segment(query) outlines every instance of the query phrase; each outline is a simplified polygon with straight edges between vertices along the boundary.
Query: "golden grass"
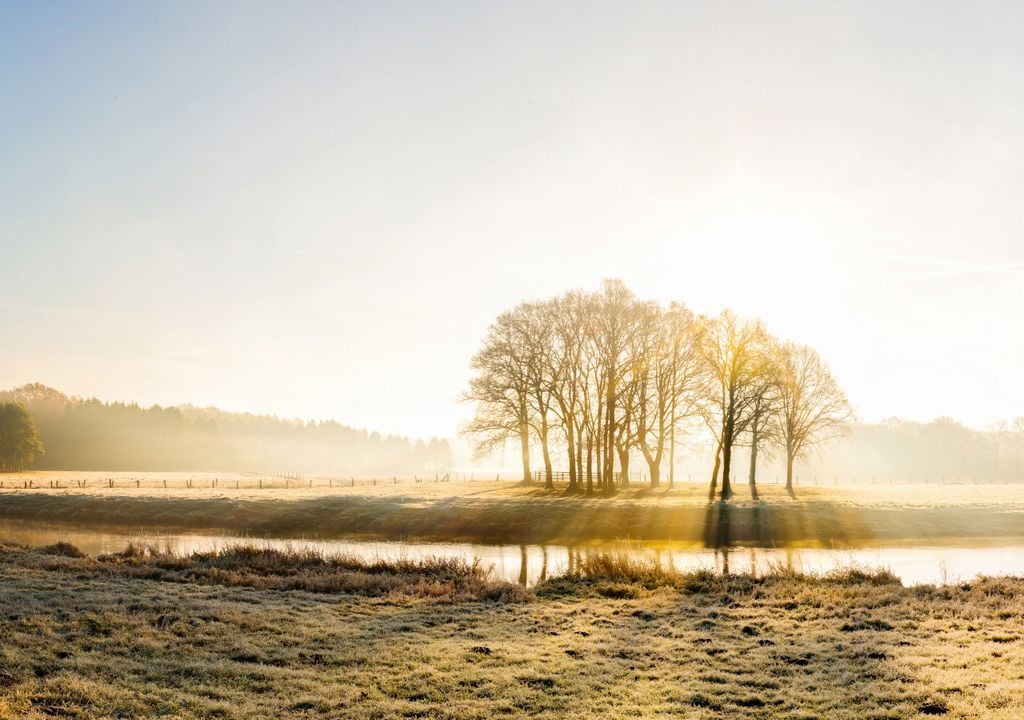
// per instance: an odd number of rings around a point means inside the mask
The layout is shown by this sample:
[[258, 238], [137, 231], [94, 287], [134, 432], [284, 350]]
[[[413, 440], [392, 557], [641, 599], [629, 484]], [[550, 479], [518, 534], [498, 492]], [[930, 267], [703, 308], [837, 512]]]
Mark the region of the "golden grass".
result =
[[[565, 489], [545, 490], [542, 483], [525, 484], [506, 480], [498, 482], [492, 480], [433, 482], [432, 475], [415, 484], [410, 476], [402, 476], [395, 485], [389, 477], [358, 476], [354, 487], [349, 486], [349, 477], [334, 477], [335, 487], [327, 487], [328, 476], [313, 476], [314, 487], [294, 483], [292, 488], [279, 487], [260, 489], [248, 486], [256, 481], [251, 476], [235, 473], [40, 471], [0, 474], [4, 492], [53, 494], [169, 498], [224, 498], [248, 500], [268, 499], [297, 501], [326, 497], [401, 498], [405, 501], [430, 503], [463, 498], [524, 500], [532, 498], [548, 499], [561, 497]], [[1013, 506], [1024, 512], [1024, 484], [880, 484], [851, 485], [807, 484], [797, 486], [796, 502], [828, 502], [836, 505], [913, 507], [997, 505]], [[612, 500], [645, 506], [678, 505], [704, 506], [707, 502], [707, 484], [703, 482], [680, 482], [670, 489], [666, 486], [653, 489], [635, 481], [630, 488], [619, 490]], [[791, 501], [783, 486], [766, 477], [758, 487], [761, 498], [768, 502]], [[735, 485], [737, 495], [733, 502], [742, 505], [751, 502], [745, 483]], [[21, 489], [27, 479], [35, 486], [30, 490]], [[195, 482], [194, 488], [183, 487], [188, 478]], [[107, 479], [115, 480], [115, 488], [106, 487]], [[48, 488], [51, 482], [61, 484], [59, 489]], [[284, 480], [266, 480], [280, 485]], [[209, 487], [215, 479], [218, 487]]]
[[[651, 567], [596, 560], [573, 578], [540, 586], [534, 601], [522, 603], [426, 598], [397, 593], [375, 596], [273, 590], [249, 585], [155, 581], [101, 570], [101, 561], [8, 547], [0, 549], [0, 638], [0, 718], [34, 720], [45, 718], [450, 718], [785, 718], [888, 719], [929, 717], [1015, 719], [1024, 716], [1024, 580], [980, 579], [960, 586], [905, 588], [883, 576], [856, 574], [816, 579], [781, 572], [768, 578], [655, 575]], [[233, 571], [255, 567], [277, 572], [281, 558], [241, 553], [197, 560]], [[108, 564], [147, 562], [126, 557]]]
[[[624, 539], [721, 544], [842, 546], [956, 538], [1017, 539], [1024, 537], [1024, 486], [937, 486], [821, 487], [800, 489], [794, 501], [777, 485], [762, 488], [762, 502], [755, 503], [741, 495], [727, 506], [707, 504], [705, 486], [685, 483], [670, 490], [628, 489], [611, 498], [570, 496], [538, 486], [491, 482], [465, 483], [411, 483], [371, 487], [276, 490], [105, 488], [98, 483], [84, 488], [0, 491], [0, 518], [158, 530], [198, 530], [273, 537], [331, 537], [551, 544]], [[65, 485], [77, 478], [63, 477]]]
[[468, 599], [518, 601], [526, 597], [525, 591], [518, 585], [492, 579], [490, 568], [460, 559], [431, 557], [414, 560], [367, 560], [344, 556], [327, 556], [313, 549], [278, 549], [241, 544], [186, 555], [152, 546], [130, 544], [122, 551], [91, 558], [70, 543], [61, 542], [34, 550], [25, 548], [22, 562], [54, 572], [85, 573], [135, 579], [251, 587], [266, 590], [299, 590], [316, 593], [411, 596], [459, 601]]

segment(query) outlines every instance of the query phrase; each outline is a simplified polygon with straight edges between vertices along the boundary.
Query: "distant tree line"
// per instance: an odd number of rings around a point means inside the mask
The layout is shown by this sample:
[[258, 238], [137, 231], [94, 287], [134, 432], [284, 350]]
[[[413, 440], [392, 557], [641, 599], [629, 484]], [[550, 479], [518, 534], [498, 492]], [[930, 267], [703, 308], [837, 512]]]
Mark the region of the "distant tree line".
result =
[[962, 481], [971, 482], [1024, 482], [1024, 417], [997, 423], [984, 430], [969, 428], [947, 416], [924, 423], [893, 417], [876, 424], [856, 424], [851, 432], [848, 443], [808, 468], [809, 473], [818, 475], [820, 480], [831, 480], [834, 476], [865, 483]]
[[50, 470], [227, 471], [245, 470], [343, 474], [437, 472], [452, 467], [452, 450], [448, 440], [436, 438], [426, 441], [359, 430], [334, 422], [309, 422], [243, 413], [231, 413], [212, 408], [143, 406], [69, 397], [44, 385], [34, 384], [0, 392], [0, 402], [20, 404], [30, 413], [46, 451], [30, 467]]
[[523, 303], [497, 317], [471, 363], [473, 374], [463, 399], [474, 404], [476, 414], [462, 430], [474, 439], [477, 457], [486, 457], [509, 441], [518, 443], [524, 480], [530, 480], [532, 448], [538, 445], [547, 487], [552, 487], [555, 455], [568, 472], [570, 490], [611, 493], [617, 485], [628, 485], [631, 457], [642, 457], [652, 486], [659, 486], [665, 465], [673, 483], [677, 441], [699, 425], [712, 440], [714, 459], [709, 495], [727, 499], [734, 493], [730, 481], [736, 447], [749, 449], [749, 484], [755, 498], [758, 452], [775, 448], [786, 458], [787, 488], [792, 492], [793, 464], [811, 448], [843, 435], [853, 417], [850, 405], [824, 360], [810, 347], [774, 339], [760, 321], [741, 318], [727, 309], [714, 318], [697, 315], [678, 302], [664, 306], [638, 298], [619, 280], [606, 280], [597, 292], [573, 291], [547, 300]]

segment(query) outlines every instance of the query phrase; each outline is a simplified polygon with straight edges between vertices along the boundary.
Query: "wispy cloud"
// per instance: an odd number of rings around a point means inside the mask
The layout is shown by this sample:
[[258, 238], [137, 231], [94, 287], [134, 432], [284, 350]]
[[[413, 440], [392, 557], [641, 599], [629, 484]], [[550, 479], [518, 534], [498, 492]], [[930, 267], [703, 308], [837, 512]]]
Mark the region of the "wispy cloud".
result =
[[1024, 277], [1024, 262], [1003, 260], [967, 261], [941, 256], [922, 254], [896, 254], [858, 251], [838, 250], [838, 254], [846, 256], [881, 261], [886, 263], [922, 266], [920, 270], [889, 274], [866, 279], [850, 284], [851, 288], [914, 279], [941, 278], [958, 276], [979, 275], [1013, 277]]

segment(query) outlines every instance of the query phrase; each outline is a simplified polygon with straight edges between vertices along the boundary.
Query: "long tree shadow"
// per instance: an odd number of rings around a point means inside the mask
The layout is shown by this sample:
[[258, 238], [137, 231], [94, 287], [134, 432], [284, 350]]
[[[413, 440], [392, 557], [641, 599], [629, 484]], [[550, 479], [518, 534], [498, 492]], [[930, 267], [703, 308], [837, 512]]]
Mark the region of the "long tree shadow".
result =
[[830, 503], [817, 502], [812, 505], [776, 505], [758, 502], [748, 505], [738, 505], [723, 501], [714, 501], [705, 507], [701, 537], [706, 548], [726, 548], [738, 545], [757, 547], [785, 547], [795, 543], [813, 542], [825, 546], [844, 546], [871, 539], [871, 534], [859, 521], [857, 515]]

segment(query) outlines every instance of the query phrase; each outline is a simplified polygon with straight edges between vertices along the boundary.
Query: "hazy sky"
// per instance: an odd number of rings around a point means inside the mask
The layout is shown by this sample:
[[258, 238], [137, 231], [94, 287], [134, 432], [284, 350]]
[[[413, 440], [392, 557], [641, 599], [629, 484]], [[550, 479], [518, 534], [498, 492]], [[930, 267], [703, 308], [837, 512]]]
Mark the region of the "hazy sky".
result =
[[777, 334], [815, 345], [827, 357], [863, 418], [953, 416], [975, 426], [1024, 413], [1024, 41], [1024, 3], [944, 2], [418, 2], [0, 2], [0, 388], [37, 380], [74, 394], [166, 404], [187, 402], [313, 418], [412, 434], [451, 434], [468, 409], [454, 402], [466, 381], [468, 360], [495, 314], [519, 301], [620, 276], [639, 294], [716, 312], [723, 304], [764, 319]]

